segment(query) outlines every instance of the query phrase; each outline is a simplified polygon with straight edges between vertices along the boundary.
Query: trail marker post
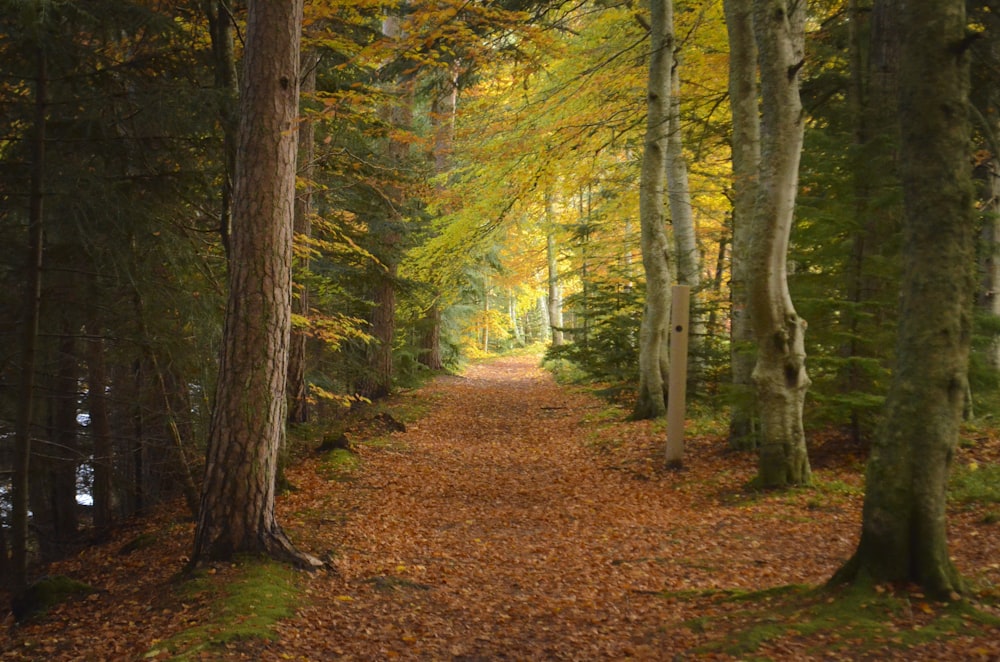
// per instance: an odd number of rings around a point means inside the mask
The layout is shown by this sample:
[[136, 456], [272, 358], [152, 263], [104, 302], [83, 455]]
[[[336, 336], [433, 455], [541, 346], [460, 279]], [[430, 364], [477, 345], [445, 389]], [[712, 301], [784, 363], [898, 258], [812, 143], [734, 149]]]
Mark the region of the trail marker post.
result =
[[674, 285], [672, 289], [671, 306], [670, 365], [667, 416], [667, 433], [665, 459], [667, 466], [679, 468], [682, 464], [684, 445], [684, 438], [688, 352], [688, 334], [690, 287], [686, 285]]

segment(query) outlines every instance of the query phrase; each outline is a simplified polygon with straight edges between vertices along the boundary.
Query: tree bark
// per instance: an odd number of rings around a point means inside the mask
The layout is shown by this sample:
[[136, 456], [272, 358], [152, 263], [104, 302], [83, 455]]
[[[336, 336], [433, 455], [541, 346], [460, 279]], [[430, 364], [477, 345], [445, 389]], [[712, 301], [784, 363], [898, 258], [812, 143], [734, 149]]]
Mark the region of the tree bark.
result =
[[28, 238], [21, 345], [21, 361], [15, 433], [14, 460], [11, 495], [11, 569], [12, 579], [11, 592], [15, 599], [22, 595], [27, 588], [27, 576], [28, 502], [32, 428], [34, 404], [35, 365], [39, 326], [39, 311], [41, 299], [41, 276], [43, 257], [43, 185], [45, 170], [45, 148], [48, 76], [44, 49], [40, 46], [37, 50], [37, 75], [35, 89], [35, 109], [29, 199]]
[[250, 0], [240, 104], [239, 156], [234, 185], [234, 225], [229, 294], [216, 397], [209, 433], [206, 467], [191, 564], [207, 560], [225, 560], [240, 552], [263, 553], [309, 567], [321, 565], [318, 560], [295, 549], [276, 521], [274, 509], [277, 462], [286, 420], [286, 386], [291, 303], [292, 229], [295, 188], [296, 146], [295, 128], [299, 91], [299, 49], [302, 14], [302, 1], [278, 2]]
[[729, 70], [729, 93], [732, 116], [733, 226], [730, 291], [731, 311], [730, 355], [733, 392], [730, 417], [729, 448], [736, 450], [755, 449], [758, 439], [752, 373], [756, 358], [748, 295], [748, 259], [751, 223], [757, 194], [760, 159], [760, 128], [757, 77], [757, 48], [752, 25], [752, 0], [724, 0], [724, 6], [730, 47]]
[[677, 283], [689, 286], [692, 309], [688, 324], [688, 345], [691, 357], [691, 363], [697, 365], [700, 354], [700, 344], [705, 335], [705, 323], [703, 311], [699, 304], [701, 279], [701, 255], [698, 245], [693, 210], [691, 201], [687, 162], [683, 152], [683, 138], [681, 124], [679, 91], [680, 87], [679, 66], [675, 61], [671, 75], [670, 127], [667, 145], [667, 179], [669, 206], [676, 253]]
[[672, 0], [652, 0], [650, 20], [651, 48], [647, 89], [647, 122], [640, 179], [640, 215], [642, 259], [646, 281], [646, 298], [639, 336], [639, 393], [631, 416], [635, 420], [661, 417], [666, 415], [667, 381], [669, 366], [668, 344], [670, 307], [671, 267], [669, 257], [670, 246], [665, 230], [664, 207], [666, 176], [674, 37]]
[[809, 483], [810, 473], [802, 417], [805, 394], [810, 382], [805, 369], [804, 333], [807, 323], [796, 314], [788, 289], [786, 267], [788, 245], [793, 218], [804, 125], [799, 93], [799, 74], [803, 61], [805, 4], [794, 0], [754, 0], [753, 18], [761, 77], [761, 154], [758, 192], [754, 209], [748, 268], [748, 303], [757, 346], [757, 359], [753, 374], [761, 420], [759, 479], [763, 487], [780, 487]]
[[933, 3], [904, 3], [900, 10], [901, 48], [899, 85], [900, 169], [904, 198], [903, 275], [896, 366], [888, 396], [884, 421], [877, 435], [868, 465], [861, 538], [855, 555], [831, 581], [917, 583], [931, 598], [954, 598], [964, 587], [949, 556], [946, 537], [946, 493], [948, 472], [957, 442], [966, 386], [974, 275], [972, 270], [974, 227], [968, 154], [970, 135], [968, 116], [968, 58], [963, 45], [966, 34], [965, 3], [960, 0], [941, 0]]
[[213, 60], [214, 85], [218, 95], [218, 112], [223, 138], [223, 165], [219, 225], [220, 238], [227, 256], [230, 255], [232, 227], [233, 183], [237, 154], [237, 135], [239, 118], [237, 114], [238, 92], [238, 82], [234, 38], [234, 20], [229, 0], [204, 0], [203, 9], [208, 20]]
[[[552, 346], [561, 346], [564, 341], [563, 326], [562, 293], [559, 281], [558, 260], [554, 230], [550, 228], [547, 233], [546, 246], [547, 270], [547, 302], [548, 324], [551, 330]], [[547, 201], [547, 213], [551, 219], [551, 202]]]
[[91, 436], [93, 477], [92, 490], [94, 527], [100, 536], [107, 532], [113, 521], [113, 444], [107, 393], [107, 380], [104, 354], [105, 350], [104, 340], [96, 323], [89, 323], [87, 329], [88, 337], [86, 349], [87, 375], [87, 403], [90, 420], [88, 427]]

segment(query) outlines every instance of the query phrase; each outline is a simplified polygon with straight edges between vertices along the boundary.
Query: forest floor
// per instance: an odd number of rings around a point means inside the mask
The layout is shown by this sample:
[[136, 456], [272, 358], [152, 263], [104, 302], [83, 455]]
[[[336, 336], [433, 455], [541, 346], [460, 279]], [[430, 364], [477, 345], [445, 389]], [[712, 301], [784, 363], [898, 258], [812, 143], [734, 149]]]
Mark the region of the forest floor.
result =
[[[18, 626], [9, 618], [0, 660], [448, 660], [459, 662], [498, 660], [756, 659], [797, 660], [925, 659], [1000, 660], [1000, 532], [997, 504], [955, 503], [949, 513], [951, 551], [972, 590], [959, 604], [936, 603], [907, 587], [881, 587], [863, 592], [822, 590], [821, 586], [855, 549], [860, 528], [863, 458], [834, 437], [812, 447], [815, 486], [783, 492], [760, 492], [749, 486], [756, 466], [752, 454], [727, 452], [723, 437], [690, 429], [683, 470], [662, 469], [662, 424], [624, 421], [625, 413], [581, 389], [557, 385], [532, 356], [473, 365], [461, 376], [443, 377], [394, 399], [408, 429], [353, 441], [353, 452], [314, 453], [288, 470], [297, 489], [279, 499], [279, 520], [299, 547], [329, 559], [333, 569], [312, 574], [294, 573], [220, 622], [219, 597], [247, 577], [249, 562], [210, 567], [193, 580], [182, 576], [193, 527], [177, 506], [128, 524], [107, 544], [90, 548], [48, 570], [86, 582], [97, 589]], [[1000, 463], [1000, 442], [987, 435], [959, 453], [958, 463], [970, 467]], [[261, 635], [221, 636], [273, 606], [279, 618]]]

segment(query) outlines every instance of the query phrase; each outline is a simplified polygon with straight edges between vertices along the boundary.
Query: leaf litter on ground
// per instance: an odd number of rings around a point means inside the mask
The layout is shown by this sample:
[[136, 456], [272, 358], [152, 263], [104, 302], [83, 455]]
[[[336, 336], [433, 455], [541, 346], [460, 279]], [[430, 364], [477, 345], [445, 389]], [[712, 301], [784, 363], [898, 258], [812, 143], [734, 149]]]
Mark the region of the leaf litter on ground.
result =
[[[892, 589], [856, 610], [878, 614], [879, 628], [845, 626], [845, 615], [825, 607], [842, 599], [818, 589], [854, 550], [859, 532], [863, 488], [856, 448], [838, 453], [836, 437], [822, 437], [815, 488], [762, 493], [748, 487], [756, 469], [752, 454], [729, 452], [718, 434], [688, 438], [682, 471], [662, 468], [662, 425], [627, 421], [584, 389], [561, 387], [537, 365], [537, 357], [514, 357], [471, 366], [462, 377], [441, 377], [407, 397], [432, 403], [420, 420], [381, 435], [378, 443], [352, 444], [351, 480], [333, 479], [325, 458], [310, 456], [287, 470], [296, 489], [279, 500], [279, 520], [299, 546], [331, 559], [333, 571], [300, 577], [301, 599], [295, 616], [277, 622], [270, 637], [230, 641], [191, 659], [495, 660], [762, 659], [998, 659], [1000, 648], [992, 621], [958, 613], [947, 628], [934, 629], [946, 609]], [[210, 600], [171, 589], [185, 562], [193, 526], [175, 509], [165, 509], [116, 533], [115, 540], [55, 565], [52, 571], [78, 578], [100, 590], [83, 599], [62, 604], [46, 616], [9, 630], [0, 659], [135, 659], [152, 650], [161, 659], [159, 643], [213, 618]], [[979, 613], [997, 615], [999, 568], [995, 557], [1000, 526], [963, 506], [950, 515], [952, 554], [973, 585]], [[158, 544], [121, 556], [114, 552], [141, 534], [157, 536]], [[997, 462], [998, 444], [994, 439], [975, 445], [976, 462]], [[240, 573], [239, 566], [220, 564], [212, 578], [222, 586]]]

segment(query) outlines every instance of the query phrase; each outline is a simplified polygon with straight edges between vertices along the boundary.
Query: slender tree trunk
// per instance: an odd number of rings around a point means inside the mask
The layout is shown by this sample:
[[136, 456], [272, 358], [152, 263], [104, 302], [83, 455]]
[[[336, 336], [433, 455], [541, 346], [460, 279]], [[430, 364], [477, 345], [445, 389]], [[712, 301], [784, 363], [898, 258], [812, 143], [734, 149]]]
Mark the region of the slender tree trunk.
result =
[[563, 326], [563, 308], [562, 289], [559, 281], [558, 256], [555, 236], [554, 219], [554, 212], [550, 193], [546, 194], [545, 205], [545, 211], [548, 228], [546, 240], [547, 280], [547, 301], [548, 325], [551, 330], [552, 346], [561, 346], [564, 341]]
[[[299, 121], [298, 134], [298, 174], [302, 185], [298, 188], [295, 202], [293, 231], [296, 238], [304, 244], [297, 253], [293, 266], [293, 273], [308, 274], [310, 263], [308, 241], [312, 234], [312, 225], [314, 180], [315, 130], [314, 122], [307, 112]], [[309, 291], [305, 281], [294, 284], [292, 307], [293, 319], [298, 318], [300, 325], [293, 322], [290, 342], [287, 391], [289, 423], [305, 423], [309, 420], [308, 387], [306, 377], [307, 357], [306, 353], [308, 334], [304, 324], [309, 315]], [[318, 58], [313, 52], [302, 57], [303, 76], [301, 90], [306, 101], [316, 92], [316, 73]]]
[[35, 108], [32, 162], [30, 176], [28, 245], [25, 274], [25, 284], [21, 344], [21, 361], [18, 402], [15, 425], [15, 440], [11, 498], [11, 551], [12, 595], [17, 599], [28, 588], [27, 574], [28, 502], [36, 354], [38, 338], [41, 295], [41, 275], [43, 256], [43, 185], [45, 169], [45, 144], [47, 105], [47, 68], [43, 47], [37, 49], [37, 76], [35, 88]]
[[804, 333], [807, 323], [796, 314], [788, 289], [786, 267], [788, 246], [793, 218], [804, 125], [799, 93], [799, 72], [803, 62], [805, 4], [794, 0], [754, 0], [754, 27], [759, 53], [762, 105], [759, 189], [753, 215], [749, 262], [749, 308], [757, 345], [757, 359], [753, 374], [761, 419], [759, 478], [764, 488], [808, 484], [811, 476], [801, 418], [805, 395], [810, 382], [805, 369]]
[[220, 237], [225, 251], [229, 256], [232, 230], [232, 210], [233, 178], [236, 166], [238, 119], [237, 111], [238, 95], [238, 82], [234, 38], [233, 34], [235, 21], [230, 4], [232, 0], [204, 0], [203, 9], [209, 23], [213, 62], [214, 85], [218, 95], [218, 112], [223, 138], [223, 172], [219, 224]]
[[89, 337], [86, 348], [87, 374], [87, 400], [90, 421], [88, 427], [91, 436], [93, 477], [92, 490], [94, 526], [100, 536], [106, 533], [113, 521], [112, 463], [113, 453], [112, 431], [107, 396], [107, 381], [104, 356], [105, 350], [104, 340], [96, 323], [89, 323], [87, 329]]
[[678, 284], [689, 286], [692, 311], [688, 326], [689, 351], [695, 368], [700, 356], [700, 344], [705, 335], [705, 322], [702, 308], [699, 303], [701, 280], [701, 256], [698, 244], [690, 193], [687, 161], [683, 152], [683, 138], [681, 124], [679, 91], [680, 87], [679, 68], [676, 62], [672, 69], [671, 80], [670, 127], [667, 145], [667, 174], [669, 207], [676, 251], [677, 275]]
[[250, 0], [240, 106], [239, 156], [234, 189], [234, 227], [230, 273], [230, 288], [216, 396], [208, 442], [207, 461], [192, 557], [193, 565], [208, 559], [228, 559], [238, 552], [264, 553], [308, 567], [320, 565], [318, 560], [296, 550], [277, 523], [274, 510], [277, 463], [286, 417], [286, 386], [291, 304], [291, 277], [296, 155], [295, 133], [299, 91], [299, 47], [303, 2], [269, 2]]
[[631, 416], [635, 420], [665, 416], [669, 365], [668, 348], [671, 282], [672, 278], [669, 257], [670, 245], [665, 231], [664, 204], [666, 177], [674, 36], [672, 0], [651, 0], [651, 50], [647, 91], [647, 124], [640, 180], [640, 215], [642, 258], [646, 280], [646, 298], [639, 336], [639, 393]]
[[[396, 326], [396, 292], [399, 262], [398, 250], [402, 238], [399, 227], [402, 222], [401, 210], [405, 194], [399, 184], [393, 181], [387, 185], [386, 196], [389, 203], [383, 219], [373, 219], [369, 224], [369, 231], [378, 247], [375, 252], [381, 262], [376, 273], [371, 321], [371, 334], [375, 341], [369, 348], [368, 363], [368, 374], [364, 376], [359, 389], [361, 395], [370, 399], [377, 399], [390, 395], [393, 384], [393, 348]], [[385, 119], [389, 127], [396, 131], [408, 129], [412, 121], [413, 91], [412, 77], [397, 81], [395, 95], [401, 99], [389, 108]], [[405, 162], [409, 155], [409, 143], [390, 137], [386, 147], [387, 156], [396, 178], [402, 179]], [[400, 15], [389, 15], [383, 20], [382, 34], [391, 40], [400, 40], [405, 36]]]
[[966, 35], [965, 4], [962, 0], [941, 0], [933, 3], [904, 3], [901, 7], [899, 110], [901, 128], [900, 167], [904, 198], [904, 259], [897, 360], [887, 401], [885, 418], [875, 440], [868, 466], [861, 538], [855, 556], [835, 575], [832, 581], [917, 583], [931, 598], [946, 599], [962, 592], [962, 583], [948, 553], [946, 534], [946, 493], [948, 473], [958, 437], [966, 385], [974, 279], [972, 271], [974, 225], [968, 158], [970, 134], [968, 115], [968, 57], [962, 46]]
[[730, 355], [733, 391], [730, 420], [729, 447], [735, 450], [755, 449], [758, 439], [754, 390], [752, 386], [752, 373], [756, 359], [750, 315], [748, 288], [748, 262], [751, 222], [757, 194], [760, 159], [760, 130], [757, 77], [757, 48], [752, 25], [752, 0], [723, 0], [730, 46], [729, 71], [729, 92], [733, 125], [732, 143], [733, 195], [731, 278], [730, 286], [731, 306], [731, 322]]

